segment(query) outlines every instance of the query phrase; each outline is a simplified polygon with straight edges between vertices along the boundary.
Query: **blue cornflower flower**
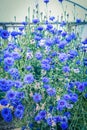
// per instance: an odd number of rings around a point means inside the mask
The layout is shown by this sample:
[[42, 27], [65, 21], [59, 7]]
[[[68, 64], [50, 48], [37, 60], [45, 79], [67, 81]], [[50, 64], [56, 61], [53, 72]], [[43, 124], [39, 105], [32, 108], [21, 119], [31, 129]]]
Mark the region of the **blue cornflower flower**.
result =
[[57, 123], [61, 121], [61, 117], [59, 116], [54, 116], [53, 119], [54, 122]]
[[64, 40], [60, 41], [60, 43], [58, 45], [58, 47], [61, 49], [65, 49], [63, 48], [67, 45], [67, 41], [65, 40]]
[[70, 34], [73, 41], [74, 40], [76, 39], [76, 36], [74, 32], [73, 32]]
[[71, 118], [71, 113], [69, 112], [65, 112], [64, 115], [65, 116], [69, 119]]
[[36, 60], [41, 60], [42, 58], [42, 53], [40, 52], [36, 52], [35, 57], [38, 59]]
[[61, 125], [62, 130], [66, 130], [68, 127], [68, 122], [63, 122], [65, 121], [61, 122], [60, 127]]
[[53, 25], [51, 24], [47, 24], [47, 26], [46, 30], [51, 30], [53, 27]]
[[70, 70], [69, 66], [63, 66], [62, 70], [64, 71], [62, 72], [68, 73], [66, 72], [70, 72]]
[[5, 117], [4, 116], [4, 121], [8, 123], [13, 121], [12, 120], [12, 118], [13, 120], [12, 115], [11, 113], [10, 115], [9, 115]]
[[49, 84], [45, 84], [44, 83], [43, 88], [47, 89], [51, 87], [50, 86]]
[[9, 79], [8, 81], [7, 79], [7, 85], [9, 88], [10, 90], [14, 85], [14, 81], [13, 81]]
[[47, 118], [47, 124], [50, 126], [52, 126], [53, 119], [51, 118]]
[[86, 45], [87, 43], [87, 37], [83, 42], [82, 40], [82, 44]]
[[37, 30], [42, 31], [43, 29], [43, 27], [42, 26], [38, 26], [37, 29]]
[[76, 19], [76, 23], [81, 23], [81, 19]]
[[40, 119], [42, 119], [40, 115], [38, 114], [39, 115], [35, 116], [35, 121], [37, 122], [42, 120]]
[[83, 83], [86, 88], [87, 86], [87, 81], [84, 81]]
[[12, 31], [11, 34], [12, 37], [15, 37], [19, 35], [20, 34], [16, 31]]
[[9, 36], [9, 32], [6, 30], [2, 30], [0, 34], [0, 35], [2, 38], [3, 39], [8, 39]]
[[54, 107], [53, 106], [49, 106], [49, 112], [53, 112], [52, 111]]
[[63, 97], [65, 100], [69, 100], [70, 99], [70, 95], [68, 94], [64, 94]]
[[8, 100], [6, 99], [1, 99], [0, 102], [0, 104], [4, 106], [8, 105]]
[[54, 15], [53, 17], [52, 15], [49, 19], [52, 21], [55, 19]]
[[57, 56], [57, 52], [52, 52], [51, 55], [53, 57]]
[[[66, 25], [66, 22], [64, 21], [62, 21], [60, 25], [62, 27]], [[59, 1], [62, 2], [62, 1], [63, 0]]]
[[81, 63], [80, 59], [79, 61], [78, 59], [76, 62], [77, 65], [80, 65]]
[[40, 102], [42, 98], [41, 94], [35, 93], [33, 96], [34, 103], [35, 102], [37, 103]]
[[83, 60], [84, 66], [87, 66], [87, 58], [84, 58]]
[[20, 76], [19, 72], [17, 68], [12, 68], [8, 70], [8, 72], [11, 76], [13, 79], [19, 79], [20, 77]]
[[78, 52], [75, 50], [71, 50], [67, 53], [69, 54], [69, 58], [72, 59], [76, 57], [77, 55], [78, 57]]
[[32, 23], [33, 22], [35, 24], [39, 23], [39, 19], [33, 19]]
[[63, 32], [61, 33], [62, 37], [65, 37], [67, 34], [67, 32]]
[[60, 53], [59, 56], [58, 56], [60, 61], [63, 62], [67, 61], [68, 57], [66, 53]]
[[21, 57], [21, 55], [17, 52], [12, 52], [12, 56], [14, 60], [19, 60]]
[[[14, 42], [9, 42], [8, 45], [8, 50], [11, 51], [15, 49], [16, 45]], [[9, 54], [10, 54], [10, 53], [9, 52]]]
[[78, 95], [75, 93], [71, 93], [70, 96], [70, 100], [74, 103], [78, 101]]
[[22, 104], [18, 104], [20, 105], [17, 105], [16, 109], [21, 110], [19, 111], [24, 111], [24, 106]]
[[25, 69], [29, 71], [32, 70], [32, 66], [28, 65], [30, 66], [26, 66]]
[[39, 116], [40, 115], [42, 119], [45, 118], [47, 112], [45, 111], [47, 110], [42, 110], [39, 112]]
[[27, 74], [26, 76], [25, 74], [24, 81], [26, 84], [32, 84], [34, 82], [34, 78], [32, 74]]
[[26, 126], [22, 126], [21, 130], [26, 130]]
[[12, 58], [12, 56], [10, 52], [8, 51], [10, 50], [4, 50], [3, 54], [4, 52], [4, 59], [7, 58]]
[[3, 108], [1, 111], [2, 118], [3, 117], [5, 117], [11, 114], [11, 109], [9, 108]]
[[25, 30], [24, 29], [24, 26], [20, 26], [19, 29], [21, 31]]
[[42, 69], [43, 69], [47, 71], [51, 70], [50, 69], [50, 65], [48, 64], [41, 64]]
[[41, 65], [42, 69], [47, 70], [47, 71], [51, 69], [50, 68], [49, 60], [45, 59], [43, 59], [41, 63]]
[[47, 3], [45, 4], [49, 3], [49, 0], [44, 0], [44, 3]]
[[21, 100], [17, 98], [14, 98], [10, 100], [11, 106], [13, 106], [14, 108], [18, 107], [16, 106], [19, 105], [21, 101]]
[[55, 88], [51, 88], [51, 87], [46, 90], [46, 91], [49, 96], [55, 96], [56, 94], [56, 89]]
[[23, 92], [17, 92], [16, 97], [20, 100], [24, 98], [25, 97], [25, 93]]
[[62, 0], [57, 0], [62, 3], [64, 1]]
[[11, 122], [12, 120], [12, 114], [11, 109], [7, 108], [4, 108], [1, 110], [1, 114], [5, 121], [7, 122]]
[[26, 22], [24, 21], [21, 23], [25, 26], [29, 23]]
[[79, 92], [83, 92], [85, 90], [85, 86], [84, 83], [80, 83], [77, 85], [77, 89]]
[[0, 91], [1, 89], [4, 93], [5, 92], [11, 89], [12, 85], [11, 83], [9, 86], [8, 80], [4, 79], [0, 79]]
[[19, 118], [20, 119], [24, 118], [23, 117], [24, 111], [19, 109], [16, 109], [14, 113], [15, 117]]
[[47, 77], [43, 77], [42, 80], [43, 83], [48, 83], [49, 82], [49, 78]]
[[7, 92], [6, 96], [8, 100], [12, 100], [16, 98], [16, 92], [11, 90]]
[[22, 88], [23, 87], [23, 83], [20, 81], [15, 81], [14, 83], [14, 87], [17, 88]]
[[68, 43], [71, 42], [72, 38], [72, 36], [70, 34], [66, 36], [66, 40]]
[[10, 66], [14, 65], [14, 59], [12, 57], [8, 57], [4, 59], [4, 64]]
[[58, 110], [62, 110], [62, 109], [66, 108], [67, 103], [65, 99], [60, 99], [58, 102], [57, 108]]
[[58, 33], [59, 36], [62, 32], [62, 30], [58, 30], [57, 34]]
[[60, 39], [58, 37], [54, 37], [54, 42], [55, 44], [59, 44], [60, 43]]
[[29, 126], [31, 129], [35, 126], [34, 125], [33, 123], [30, 123]]
[[46, 45], [48, 46], [52, 46], [53, 44], [53, 40], [49, 39], [46, 40]]
[[35, 35], [34, 39], [37, 41], [39, 41], [43, 38], [41, 36]]

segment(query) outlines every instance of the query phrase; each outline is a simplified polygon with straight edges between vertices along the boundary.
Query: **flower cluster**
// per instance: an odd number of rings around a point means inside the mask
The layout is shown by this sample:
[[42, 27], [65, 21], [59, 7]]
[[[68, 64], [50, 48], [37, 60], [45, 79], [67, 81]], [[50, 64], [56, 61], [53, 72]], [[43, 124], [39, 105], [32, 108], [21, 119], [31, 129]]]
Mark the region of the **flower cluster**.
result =
[[[0, 30], [0, 36], [1, 42], [5, 41], [8, 43], [5, 45], [1, 45], [0, 70], [1, 79], [0, 80], [0, 92], [2, 96], [0, 98], [0, 105], [3, 106], [0, 111], [1, 117], [5, 120], [3, 121], [9, 122], [13, 121], [14, 117], [22, 121], [25, 120], [25, 126], [34, 129], [42, 128], [43, 129], [50, 129], [50, 127], [57, 129], [55, 130], [61, 129], [65, 130], [69, 128], [71, 129], [73, 118], [79, 118], [75, 116], [75, 115], [79, 108], [81, 112], [85, 109], [84, 104], [82, 107], [81, 103], [85, 100], [87, 101], [87, 56], [84, 50], [87, 43], [87, 39], [81, 42], [79, 37], [75, 33], [76, 30], [67, 32], [67, 27], [68, 23], [65, 21], [61, 21], [61, 23], [58, 27], [62, 29], [59, 29], [54, 25], [49, 23], [50, 19], [52, 22], [56, 17], [50, 17], [48, 22], [44, 26], [40, 24], [40, 19], [33, 19], [33, 25], [31, 26], [24, 22], [23, 21], [22, 26], [15, 31], [9, 32], [6, 30]], [[43, 0], [47, 4], [50, 0]], [[64, 0], [58, 0], [61, 2]], [[10, 41], [7, 39], [11, 38]]]

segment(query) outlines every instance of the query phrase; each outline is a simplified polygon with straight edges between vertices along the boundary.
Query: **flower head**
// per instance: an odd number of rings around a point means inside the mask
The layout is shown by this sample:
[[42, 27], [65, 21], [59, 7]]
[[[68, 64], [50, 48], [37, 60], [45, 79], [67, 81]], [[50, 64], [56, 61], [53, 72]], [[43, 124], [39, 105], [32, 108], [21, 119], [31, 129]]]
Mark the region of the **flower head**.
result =
[[8, 100], [12, 100], [16, 98], [16, 92], [11, 90], [7, 92], [6, 96]]
[[32, 74], [27, 74], [26, 76], [25, 74], [24, 81], [26, 84], [32, 84], [34, 82], [34, 78]]
[[36, 52], [35, 57], [38, 59], [36, 60], [41, 60], [42, 58], [42, 53], [40, 52]]
[[59, 56], [59, 60], [62, 62], [67, 61], [68, 57], [67, 54], [63, 53], [60, 53]]
[[77, 88], [79, 92], [83, 92], [85, 90], [85, 86], [84, 83], [79, 83], [77, 86]]
[[71, 93], [70, 96], [70, 100], [74, 103], [78, 101], [78, 95], [75, 93]]
[[39, 114], [43, 120], [44, 117], [45, 118], [47, 112], [45, 110], [41, 110], [39, 113]]
[[18, 60], [22, 57], [21, 56], [18, 52], [14, 52], [13, 51], [12, 56], [14, 60]]
[[35, 24], [39, 23], [39, 19], [33, 19], [32, 23], [33, 22]]
[[0, 102], [0, 104], [4, 106], [8, 105], [8, 100], [6, 99], [1, 99]]
[[11, 89], [12, 85], [13, 84], [8, 84], [12, 82], [8, 82], [10, 81], [5, 79], [0, 79], [0, 90], [4, 92], [5, 92]]
[[49, 78], [47, 77], [43, 77], [42, 80], [43, 83], [48, 83], [49, 82]]
[[49, 88], [46, 90], [48, 95], [51, 96], [55, 96], [56, 95], [56, 91], [55, 88], [50, 88], [52, 87]]
[[64, 71], [62, 72], [68, 73], [66, 72], [70, 72], [70, 70], [69, 66], [63, 66], [62, 70]]
[[15, 117], [21, 119], [23, 118], [24, 111], [20, 110], [21, 109], [16, 109], [14, 113]]
[[23, 83], [20, 81], [15, 81], [14, 83], [14, 87], [17, 88], [22, 88], [23, 87]]
[[19, 70], [16, 68], [12, 68], [8, 70], [8, 72], [11, 76], [13, 79], [19, 79], [20, 77]]
[[6, 30], [2, 30], [0, 34], [0, 36], [4, 39], [8, 39], [9, 35], [9, 32]]
[[12, 114], [11, 109], [7, 108], [4, 108], [1, 110], [1, 114], [5, 121], [7, 122], [11, 122], [12, 120]]
[[42, 119], [40, 115], [38, 114], [39, 115], [35, 116], [35, 121], [37, 122], [41, 120]]
[[12, 66], [14, 63], [14, 59], [10, 57], [8, 57], [4, 59], [4, 64], [10, 66]]
[[57, 0], [62, 3], [64, 1], [62, 0]]
[[40, 94], [36, 93], [33, 95], [33, 98], [34, 102], [38, 103], [39, 102], [41, 101], [42, 97]]
[[44, 3], [47, 3], [45, 4], [49, 3], [49, 0], [44, 0]]
[[58, 102], [57, 109], [61, 110], [65, 108], [66, 108], [67, 103], [65, 99], [60, 99]]

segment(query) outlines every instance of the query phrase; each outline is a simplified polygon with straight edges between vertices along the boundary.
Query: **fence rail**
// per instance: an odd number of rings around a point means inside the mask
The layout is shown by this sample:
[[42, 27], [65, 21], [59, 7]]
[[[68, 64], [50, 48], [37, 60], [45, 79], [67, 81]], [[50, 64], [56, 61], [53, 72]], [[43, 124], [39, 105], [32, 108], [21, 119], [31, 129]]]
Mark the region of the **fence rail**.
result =
[[[20, 22], [0, 22], [0, 26], [4, 29], [6, 29], [10, 27], [19, 27], [24, 25]], [[87, 24], [87, 22], [86, 21], [78, 23], [74, 22], [68, 22], [67, 24], [70, 26], [85, 25]], [[50, 22], [50, 24], [52, 24], [56, 25], [57, 24], [62, 24], [59, 22]], [[45, 25], [47, 23], [43, 22], [38, 23], [41, 25]], [[26, 24], [33, 25], [34, 25], [34, 23], [28, 23]]]

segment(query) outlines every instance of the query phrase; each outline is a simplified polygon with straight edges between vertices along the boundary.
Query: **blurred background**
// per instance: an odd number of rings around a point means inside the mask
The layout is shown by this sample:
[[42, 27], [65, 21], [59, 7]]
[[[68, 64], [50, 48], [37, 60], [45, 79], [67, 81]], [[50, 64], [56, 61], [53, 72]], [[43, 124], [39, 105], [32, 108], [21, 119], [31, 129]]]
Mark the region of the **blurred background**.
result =
[[[28, 9], [30, 6], [30, 16], [32, 20], [32, 16], [33, 10], [34, 9], [36, 4], [39, 3], [39, 11], [44, 13], [44, 15], [46, 11], [46, 7], [44, 2], [43, 1], [45, 0], [0, 0], [0, 22], [3, 22], [14, 21], [14, 16], [16, 16], [16, 20], [17, 22], [19, 21], [23, 21], [25, 18], [25, 16], [28, 16]], [[84, 10], [76, 6], [75, 10], [74, 7], [74, 6], [68, 2], [66, 1], [64, 1], [63, 4], [64, 11], [65, 9], [68, 14], [69, 12], [69, 21], [73, 21], [73, 15], [74, 15], [79, 18], [83, 20], [84, 20], [85, 16], [86, 13], [87, 15], [87, 12]], [[55, 16], [55, 17], [59, 16], [59, 19], [63, 13], [62, 6], [61, 8], [61, 3], [57, 1], [59, 0], [50, 0], [50, 2], [48, 4], [48, 16], [51, 13], [51, 15]], [[72, 1], [77, 3], [85, 7], [87, 7], [87, 0], [72, 0]], [[50, 11], [51, 9], [51, 12]]]
[[[38, 6], [39, 11], [38, 18], [40, 14], [43, 13], [43, 18], [45, 14], [46, 16], [46, 12], [48, 10], [48, 17], [51, 16], [55, 16], [55, 20], [61, 21], [61, 16], [65, 15], [64, 14], [63, 12], [65, 11], [66, 15], [68, 14], [69, 18], [68, 16], [68, 21], [72, 21], [71, 22], [75, 20], [76, 19], [81, 19], [81, 21], [84, 21], [84, 18], [87, 22], [87, 11], [77, 6], [73, 6], [75, 5], [68, 2], [65, 0], [63, 2], [61, 7], [61, 2], [60, 2], [57, 0], [49, 0], [50, 2], [48, 4], [47, 10], [46, 9], [46, 3], [45, 5], [44, 0], [0, 0], [0, 22], [20, 22], [25, 21], [26, 16], [30, 18], [30, 20], [31, 22], [33, 18], [34, 10], [37, 4], [39, 3], [39, 8]], [[86, 8], [87, 8], [87, 0], [72, 0], [70, 1], [75, 2]], [[87, 25], [85, 25], [84, 24], [83, 29], [84, 27], [82, 35], [83, 39], [87, 37]], [[34, 17], [36, 17], [35, 15]]]

